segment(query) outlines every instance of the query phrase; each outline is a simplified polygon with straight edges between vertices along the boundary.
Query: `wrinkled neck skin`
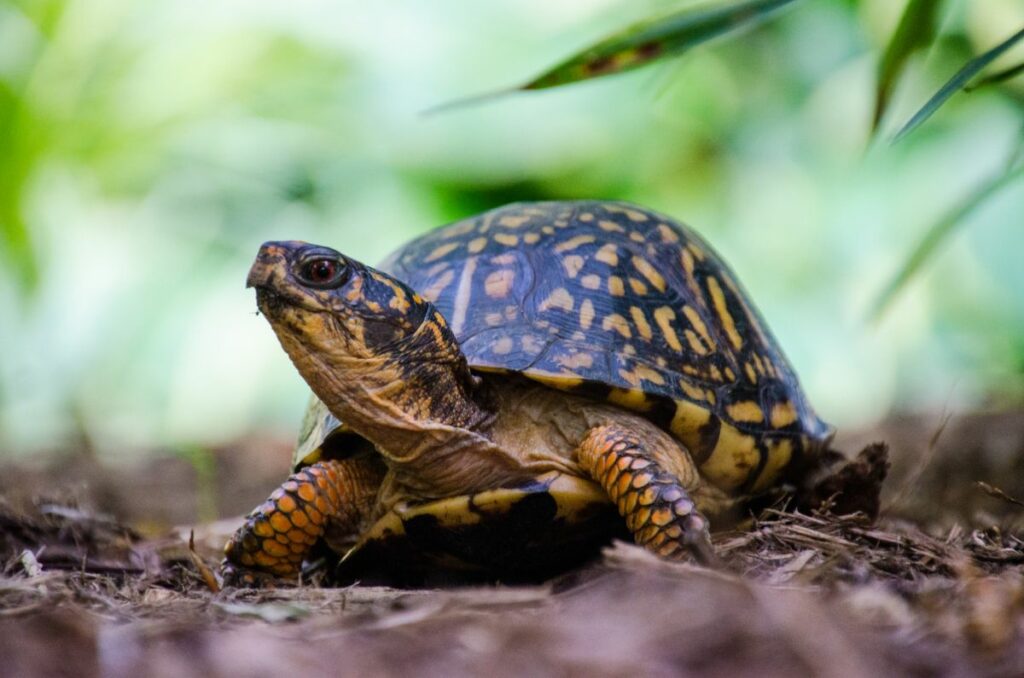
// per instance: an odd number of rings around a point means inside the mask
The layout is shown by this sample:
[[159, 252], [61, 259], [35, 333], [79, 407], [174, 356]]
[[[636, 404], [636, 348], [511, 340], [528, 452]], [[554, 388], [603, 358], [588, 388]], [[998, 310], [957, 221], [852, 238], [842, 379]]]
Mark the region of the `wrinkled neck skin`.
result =
[[[291, 333], [280, 323], [272, 321], [281, 343], [308, 384], [334, 415], [376, 446], [392, 471], [385, 494], [392, 495], [388, 505], [407, 498], [434, 499], [503, 485], [530, 477], [521, 460], [494, 445], [488, 435], [495, 416], [481, 402], [483, 398], [455, 341], [440, 341], [437, 331], [425, 323], [419, 332], [405, 340], [397, 351], [383, 355], [361, 354], [336, 332]], [[332, 316], [318, 313], [316, 319], [305, 318], [303, 322], [333, 323]], [[330, 342], [317, 342], [309, 337], [331, 336]]]

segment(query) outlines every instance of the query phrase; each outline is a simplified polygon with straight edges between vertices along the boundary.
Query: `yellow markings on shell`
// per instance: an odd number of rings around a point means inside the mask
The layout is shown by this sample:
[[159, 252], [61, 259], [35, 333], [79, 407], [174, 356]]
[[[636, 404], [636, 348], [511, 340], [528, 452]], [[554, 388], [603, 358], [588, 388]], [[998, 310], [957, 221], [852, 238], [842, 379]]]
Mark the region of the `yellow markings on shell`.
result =
[[638, 333], [643, 339], [649, 340], [653, 338], [653, 334], [652, 329], [642, 309], [636, 306], [632, 306], [630, 309], [630, 314]]
[[768, 456], [761, 473], [751, 489], [752, 493], [758, 493], [770, 487], [776, 480], [780, 471], [788, 465], [792, 458], [793, 452], [793, 442], [788, 439], [778, 439], [765, 441], [768, 452]]
[[507, 296], [513, 285], [515, 277], [515, 269], [498, 269], [488, 274], [484, 283], [485, 293], [492, 298], [503, 298]]
[[632, 370], [619, 369], [619, 374], [626, 382], [635, 387], [639, 388], [643, 379], [655, 385], [664, 385], [665, 381], [661, 373], [641, 363], [634, 365]]
[[706, 305], [703, 295], [696, 281], [695, 274], [695, 262], [692, 254], [687, 248], [682, 248], [680, 257], [683, 269], [686, 275], [686, 283], [695, 300], [702, 305]]
[[562, 258], [562, 265], [565, 270], [567, 275], [571, 278], [575, 278], [584, 265], [584, 257], [577, 255], [568, 255]]
[[625, 292], [625, 288], [622, 279], [617, 276], [610, 276], [608, 280], [608, 291], [613, 296], [624, 296]]
[[769, 376], [778, 377], [778, 373], [774, 364], [766, 354], [763, 358], [764, 367]]
[[600, 220], [598, 223], [598, 227], [607, 232], [617, 232], [621, 233], [626, 232], [624, 228], [616, 222], [608, 220]]
[[793, 423], [797, 420], [797, 412], [792, 402], [788, 401], [783, 401], [773, 404], [770, 415], [770, 423], [773, 428], [783, 428]]
[[705, 261], [706, 255], [702, 248], [692, 241], [687, 243], [686, 247], [698, 261]]
[[610, 390], [607, 397], [608, 401], [634, 411], [644, 411], [649, 410], [652, 404], [647, 395], [642, 389], [625, 389], [616, 387]]
[[759, 356], [755, 353], [751, 353], [752, 360], [757, 371], [761, 376], [765, 375], [765, 369], [763, 364]]
[[717, 279], [713, 276], [708, 276], [706, 280], [708, 289], [711, 295], [714, 306], [728, 338], [734, 349], [738, 349], [742, 347], [743, 342], [741, 337], [738, 332], [735, 322], [727, 306], [726, 300]]
[[708, 355], [709, 350], [692, 329], [686, 328], [684, 331], [684, 335], [693, 351], [700, 355]]
[[582, 222], [590, 222], [594, 220], [594, 215], [585, 211], [578, 216], [578, 220]]
[[571, 389], [582, 384], [584, 379], [578, 375], [563, 373], [557, 373], [530, 369], [525, 374], [529, 378], [552, 387], [564, 390]]
[[510, 247], [515, 247], [518, 243], [518, 236], [510, 234], [499, 233], [494, 235], [493, 238], [497, 243]]
[[496, 326], [501, 325], [504, 321], [502, 314], [498, 313], [489, 313], [485, 315], [485, 323], [489, 326]]
[[571, 370], [579, 368], [591, 368], [593, 365], [593, 356], [588, 353], [579, 352], [567, 355], [560, 355], [555, 358], [555, 362], [563, 367]]
[[736, 373], [727, 365], [724, 369], [725, 377], [730, 381], [736, 381]]
[[633, 292], [638, 295], [645, 295], [647, 292], [647, 286], [641, 281], [633, 277], [629, 277], [628, 282]]
[[677, 400], [674, 416], [669, 426], [671, 433], [688, 447], [691, 452], [700, 453], [705, 451], [698, 449], [700, 442], [700, 428], [709, 422], [712, 415], [708, 409], [687, 401]]
[[700, 467], [701, 474], [718, 487], [728, 491], [737, 489], [747, 480], [760, 461], [760, 453], [756, 447], [755, 438], [738, 430], [725, 422], [722, 422], [717, 443], [709, 458]]
[[679, 387], [687, 397], [691, 400], [699, 402], [705, 402], [706, 398], [705, 391], [685, 381], [679, 380]]
[[619, 258], [617, 252], [617, 245], [609, 243], [599, 248], [594, 256], [595, 260], [613, 267], [618, 265]]
[[659, 272], [645, 258], [638, 256], [633, 256], [632, 261], [633, 265], [640, 274], [654, 287], [661, 292], [664, 292], [666, 288], [666, 282]]
[[595, 274], [589, 274], [584, 276], [580, 280], [580, 282], [585, 289], [596, 290], [600, 288], [601, 278]]
[[472, 279], [479, 260], [474, 255], [466, 260], [456, 289], [451, 322], [452, 331], [457, 335], [460, 333], [465, 323], [467, 311], [473, 294]]
[[752, 401], [742, 401], [726, 405], [726, 411], [733, 421], [744, 423], [760, 423], [764, 421], [764, 415], [758, 404]]
[[744, 370], [746, 375], [748, 379], [751, 383], [757, 383], [758, 377], [755, 368], [751, 362], [746, 362], [744, 365]]
[[528, 353], [533, 354], [539, 353], [544, 347], [538, 338], [528, 333], [521, 338], [521, 343], [523, 347]]
[[696, 310], [692, 306], [686, 305], [683, 308], [683, 313], [694, 330], [708, 347], [713, 350], [716, 345], [705, 323]]
[[632, 334], [628, 321], [622, 316], [616, 313], [612, 313], [604, 318], [602, 322], [602, 328], [605, 330], [613, 330], [617, 332], [622, 336], [627, 339], [631, 338]]
[[524, 235], [523, 238], [524, 243], [532, 245], [537, 243], [540, 239], [540, 234], [533, 232], [529, 232]]
[[[382, 306], [377, 302], [373, 300], [368, 299], [363, 303], [368, 309], [376, 313], [380, 313], [382, 310]], [[392, 298], [392, 302], [395, 302], [394, 298]]]
[[555, 229], [551, 226], [547, 225], [541, 228], [541, 232], [544, 234], [548, 235], [552, 235], [555, 233]]
[[539, 305], [539, 310], [544, 311], [552, 308], [556, 308], [568, 312], [572, 311], [574, 307], [574, 300], [570, 293], [564, 288], [560, 287], [552, 291]]
[[472, 254], [480, 253], [486, 246], [487, 242], [487, 237], [479, 237], [470, 241], [467, 246], [467, 250]]
[[629, 235], [630, 239], [636, 242], [641, 243], [645, 241], [645, 236], [641, 233], [636, 231], [632, 231]]
[[460, 243], [455, 242], [451, 243], [447, 243], [439, 246], [430, 252], [424, 260], [424, 263], [429, 263], [440, 259], [460, 246]]
[[560, 243], [554, 247], [554, 252], [558, 253], [562, 253], [573, 250], [583, 245], [592, 243], [596, 240], [595, 236], [587, 234], [579, 235]]
[[507, 336], [503, 336], [496, 340], [493, 345], [492, 349], [495, 354], [502, 355], [507, 355], [514, 349], [514, 342], [512, 338]]
[[517, 255], [513, 252], [507, 252], [490, 257], [490, 263], [497, 266], [514, 265], [517, 261]]
[[709, 375], [713, 381], [722, 382], [722, 374], [718, 367], [712, 364], [709, 368]]
[[677, 232], [666, 224], [660, 223], [657, 228], [663, 243], [678, 243], [680, 238]]
[[603, 206], [607, 211], [617, 213], [624, 214], [631, 220], [635, 222], [644, 222], [648, 220], [648, 216], [642, 212], [626, 207], [614, 204], [607, 204]]
[[502, 217], [498, 220], [498, 224], [505, 227], [514, 228], [518, 228], [529, 221], [529, 216], [512, 216], [508, 215]]
[[586, 331], [590, 328], [595, 317], [595, 310], [590, 298], [584, 299], [580, 306], [579, 317], [580, 326]]
[[666, 342], [674, 351], [681, 352], [683, 347], [672, 324], [676, 316], [675, 312], [671, 307], [663, 306], [654, 310], [654, 318]]

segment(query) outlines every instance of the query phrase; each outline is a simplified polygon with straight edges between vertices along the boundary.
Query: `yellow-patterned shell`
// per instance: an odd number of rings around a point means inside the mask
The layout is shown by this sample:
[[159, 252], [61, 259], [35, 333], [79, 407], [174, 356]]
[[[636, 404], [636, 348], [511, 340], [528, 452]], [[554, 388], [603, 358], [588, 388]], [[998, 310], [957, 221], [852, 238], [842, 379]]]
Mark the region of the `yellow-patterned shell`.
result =
[[758, 491], [769, 485], [792, 460], [827, 443], [832, 431], [812, 410], [788, 361], [731, 270], [701, 238], [682, 224], [645, 208], [622, 202], [575, 201], [512, 204], [438, 229], [410, 242], [380, 266], [431, 300], [449, 322], [472, 368], [482, 372], [515, 372], [556, 388], [585, 393], [645, 414], [685, 444], [709, 480], [726, 490]]

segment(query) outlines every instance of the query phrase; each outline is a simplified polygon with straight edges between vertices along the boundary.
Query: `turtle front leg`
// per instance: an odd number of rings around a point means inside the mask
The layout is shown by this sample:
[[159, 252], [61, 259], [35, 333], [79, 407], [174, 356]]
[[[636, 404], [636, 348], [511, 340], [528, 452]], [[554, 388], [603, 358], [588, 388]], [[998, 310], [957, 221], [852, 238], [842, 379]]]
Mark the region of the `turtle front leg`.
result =
[[660, 431], [636, 430], [617, 424], [609, 424], [590, 429], [576, 450], [578, 463], [607, 493], [623, 517], [637, 544], [662, 557], [681, 560], [688, 552], [700, 562], [709, 565], [718, 564], [710, 543], [708, 521], [697, 509], [693, 496], [699, 489], [701, 480], [696, 466], [686, 451]]
[[256, 586], [272, 582], [276, 578], [295, 579], [302, 564], [320, 538], [327, 537], [329, 541], [355, 540], [374, 503], [384, 472], [380, 460], [363, 456], [349, 459], [321, 461], [304, 468], [294, 474], [248, 515], [242, 527], [234, 534], [225, 547], [225, 558], [220, 567], [225, 585]]

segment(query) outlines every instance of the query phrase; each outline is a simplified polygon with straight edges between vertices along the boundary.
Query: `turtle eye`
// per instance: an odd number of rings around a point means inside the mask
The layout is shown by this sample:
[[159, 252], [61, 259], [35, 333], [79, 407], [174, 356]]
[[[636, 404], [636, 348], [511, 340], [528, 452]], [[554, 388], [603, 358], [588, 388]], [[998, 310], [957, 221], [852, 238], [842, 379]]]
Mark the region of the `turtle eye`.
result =
[[299, 271], [299, 278], [305, 283], [311, 286], [323, 288], [335, 287], [341, 284], [346, 268], [338, 259], [320, 257], [304, 262]]

